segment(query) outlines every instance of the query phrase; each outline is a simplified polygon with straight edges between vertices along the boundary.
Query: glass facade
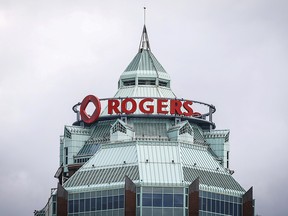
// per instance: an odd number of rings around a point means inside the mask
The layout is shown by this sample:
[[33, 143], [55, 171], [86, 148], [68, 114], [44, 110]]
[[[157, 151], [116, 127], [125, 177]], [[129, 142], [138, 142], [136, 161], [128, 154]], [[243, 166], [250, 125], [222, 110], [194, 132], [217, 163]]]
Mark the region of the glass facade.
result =
[[113, 190], [108, 190], [91, 192], [79, 193], [69, 194], [68, 201], [68, 216], [99, 216], [120, 216], [124, 215], [124, 189], [115, 189]]
[[[187, 201], [188, 197], [186, 188], [170, 187], [143, 187], [137, 189], [137, 215], [141, 216], [140, 215], [141, 209], [142, 206], [142, 216], [152, 216], [150, 215], [156, 216], [163, 215], [172, 216], [185, 215], [188, 209]], [[142, 194], [141, 192], [142, 189]]]
[[230, 215], [237, 216], [241, 216], [242, 214], [242, 198], [238, 197], [221, 194], [214, 193], [205, 191], [200, 191], [199, 198], [200, 203], [199, 201], [200, 216], [213, 216], [211, 215], [220, 216], [226, 216]]

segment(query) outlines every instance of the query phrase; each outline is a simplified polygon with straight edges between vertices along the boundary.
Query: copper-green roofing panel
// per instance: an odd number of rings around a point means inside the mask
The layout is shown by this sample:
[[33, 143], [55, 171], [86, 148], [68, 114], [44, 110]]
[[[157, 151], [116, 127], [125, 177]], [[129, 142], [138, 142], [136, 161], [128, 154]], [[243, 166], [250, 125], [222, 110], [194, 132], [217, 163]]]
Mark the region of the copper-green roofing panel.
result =
[[245, 191], [235, 179], [229, 174], [225, 174], [215, 171], [211, 171], [201, 170], [196, 168], [186, 167], [184, 165], [183, 169], [184, 179], [187, 182], [192, 182], [197, 178], [199, 177], [200, 183], [209, 186], [213, 186], [232, 190]]
[[77, 172], [67, 181], [64, 185], [65, 188], [81, 186], [94, 185], [106, 183], [107, 184], [117, 182], [123, 182], [125, 178], [125, 175], [128, 175], [131, 180], [135, 180], [139, 179], [139, 175], [138, 166], [121, 166], [123, 167], [118, 167], [102, 169], [89, 170]]
[[156, 71], [166, 72], [165, 70], [152, 53], [151, 51], [147, 50], [142, 50], [142, 52], [137, 53], [137, 54], [125, 70], [124, 73], [128, 71], [147, 70], [147, 71], [151, 70]]

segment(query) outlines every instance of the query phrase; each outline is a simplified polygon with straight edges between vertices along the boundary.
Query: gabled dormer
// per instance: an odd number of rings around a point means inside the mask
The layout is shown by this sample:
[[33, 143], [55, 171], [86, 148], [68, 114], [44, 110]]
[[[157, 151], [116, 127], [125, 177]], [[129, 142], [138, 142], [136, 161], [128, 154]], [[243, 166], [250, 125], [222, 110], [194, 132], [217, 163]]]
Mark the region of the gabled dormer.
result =
[[194, 134], [193, 129], [187, 120], [183, 122], [179, 123], [169, 129], [167, 133], [168, 133], [168, 136], [171, 141], [180, 141], [193, 143], [194, 138]]
[[134, 132], [132, 128], [133, 127], [128, 126], [125, 122], [119, 119], [117, 119], [115, 123], [111, 126], [110, 133], [110, 141], [113, 142], [118, 142], [132, 140], [134, 136]]

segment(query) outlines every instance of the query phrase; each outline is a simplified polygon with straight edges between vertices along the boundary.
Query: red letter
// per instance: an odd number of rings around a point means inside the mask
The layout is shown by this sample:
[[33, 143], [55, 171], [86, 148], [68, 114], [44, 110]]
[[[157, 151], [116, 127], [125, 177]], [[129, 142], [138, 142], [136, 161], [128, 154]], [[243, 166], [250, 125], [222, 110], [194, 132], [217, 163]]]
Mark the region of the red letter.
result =
[[181, 106], [182, 108], [182, 102], [178, 100], [171, 100], [170, 103], [170, 112], [171, 114], [175, 114], [182, 115]]
[[162, 104], [169, 101], [166, 99], [158, 99], [157, 102], [157, 113], [160, 114], [166, 114], [169, 112], [165, 110], [162, 109], [168, 107], [168, 105], [166, 104]]
[[[99, 117], [101, 110], [101, 105], [100, 101], [96, 96], [92, 95], [87, 95], [83, 100], [80, 107], [80, 112], [81, 118], [84, 122], [89, 124], [95, 122]], [[84, 110], [88, 107], [86, 106], [91, 102], [95, 105], [95, 109], [92, 115], [91, 116], [87, 114], [86, 110]]]
[[183, 104], [184, 109], [188, 112], [183, 112], [184, 116], [192, 116], [193, 114], [193, 110], [191, 106], [192, 106], [193, 102], [191, 101], [185, 101]]
[[[131, 98], [127, 98], [123, 100], [121, 106], [122, 113], [123, 112], [127, 114], [130, 114], [135, 112], [137, 108], [137, 104], [135, 100]], [[130, 109], [130, 111], [127, 107], [127, 103], [130, 102], [132, 106]]]
[[108, 114], [113, 114], [113, 110], [116, 114], [119, 114], [120, 112], [118, 108], [120, 104], [121, 103], [117, 100], [113, 99], [109, 100], [108, 101]]
[[144, 108], [144, 103], [147, 102], [153, 102], [153, 99], [151, 98], [146, 98], [142, 100], [141, 100], [139, 104], [139, 108], [142, 113], [148, 114], [152, 114], [154, 111], [154, 106], [152, 105], [147, 105], [146, 107], [147, 109]]

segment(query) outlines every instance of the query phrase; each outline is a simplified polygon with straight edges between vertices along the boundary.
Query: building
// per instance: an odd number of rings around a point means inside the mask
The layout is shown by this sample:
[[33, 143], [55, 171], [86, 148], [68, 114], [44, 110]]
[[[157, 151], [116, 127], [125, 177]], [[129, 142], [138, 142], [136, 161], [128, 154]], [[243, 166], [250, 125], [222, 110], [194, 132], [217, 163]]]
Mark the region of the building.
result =
[[[229, 130], [216, 130], [212, 118], [213, 114], [216, 110], [214, 106], [205, 103], [178, 98], [173, 92], [169, 75], [151, 52], [147, 31], [144, 25], [138, 52], [121, 76], [118, 83], [118, 90], [113, 98], [100, 99], [92, 95], [85, 97], [81, 103], [76, 104], [73, 108], [77, 116], [77, 121], [71, 126], [64, 126], [64, 134], [60, 139], [60, 166], [55, 175], [59, 180], [57, 188], [51, 190], [51, 196], [43, 210], [33, 212], [35, 216], [45, 215], [52, 216], [92, 216], [96, 215], [109, 216], [140, 216], [163, 215], [168, 216], [191, 215], [217, 215], [250, 216], [254, 215], [254, 202], [251, 187], [247, 192], [232, 176], [233, 172], [229, 167]], [[87, 114], [86, 110], [89, 103], [94, 104], [95, 110], [91, 116]]]

